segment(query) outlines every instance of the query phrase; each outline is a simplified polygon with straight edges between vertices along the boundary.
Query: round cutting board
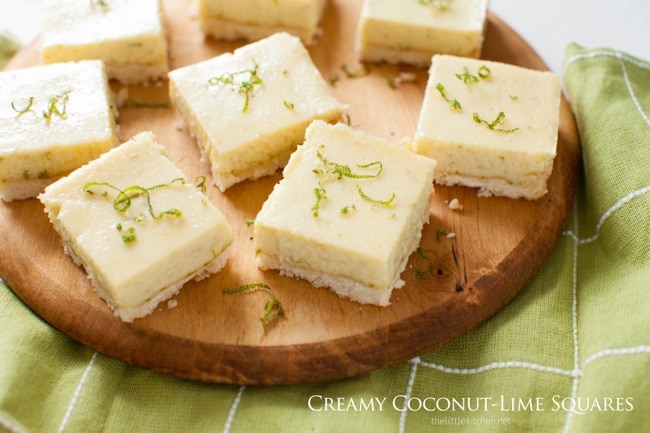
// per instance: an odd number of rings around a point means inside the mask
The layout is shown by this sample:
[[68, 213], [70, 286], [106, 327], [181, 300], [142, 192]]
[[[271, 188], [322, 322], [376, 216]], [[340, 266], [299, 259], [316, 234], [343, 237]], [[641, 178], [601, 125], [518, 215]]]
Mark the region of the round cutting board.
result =
[[[171, 303], [163, 302], [150, 316], [123, 324], [91, 288], [85, 274], [65, 253], [37, 198], [0, 204], [0, 275], [29, 307], [58, 329], [99, 352], [137, 366], [180, 377], [217, 383], [270, 385], [317, 382], [355, 376], [403, 361], [443, 344], [485, 321], [513, 298], [542, 265], [561, 234], [572, 205], [579, 176], [579, 143], [573, 118], [566, 101], [562, 99], [557, 154], [547, 196], [535, 201], [493, 197], [480, 199], [473, 188], [436, 186], [428, 223], [423, 232], [420, 254], [414, 252], [402, 276], [406, 286], [393, 292], [389, 307], [362, 305], [336, 296], [326, 288], [314, 288], [304, 281], [281, 276], [275, 271], [261, 271], [255, 266], [253, 230], [246, 222], [253, 219], [281, 174], [236, 185], [222, 193], [210, 185], [206, 194], [224, 212], [237, 236], [237, 247], [226, 268], [204, 281], [187, 283]], [[351, 126], [395, 142], [414, 134], [427, 78], [427, 70], [391, 65], [370, 65], [369, 72], [353, 78], [344, 72], [362, 70], [354, 52], [354, 37], [362, 1], [329, 0], [322, 23], [322, 35], [308, 51], [338, 98], [349, 105], [346, 115]], [[142, 130], [152, 130], [160, 143], [168, 147], [172, 160], [192, 179], [210, 172], [185, 124], [171, 105], [158, 108], [128, 105], [120, 109], [119, 123], [123, 142]], [[234, 49], [244, 43], [219, 42], [203, 37], [189, 2], [168, 0], [163, 3], [169, 30], [170, 60], [172, 70]], [[539, 69], [547, 69], [539, 57], [512, 29], [490, 13], [487, 24], [483, 58]], [[264, 283], [271, 287], [286, 314], [263, 327], [260, 320], [269, 294], [261, 291], [224, 295], [224, 289], [251, 283]], [[128, 88], [129, 96], [151, 104], [168, 101], [166, 81], [158, 85]], [[38, 65], [37, 42], [20, 52], [7, 67], [14, 68]], [[464, 209], [450, 210], [448, 202], [456, 197]], [[415, 77], [401, 83], [396, 77]], [[443, 230], [456, 236], [441, 236]]]

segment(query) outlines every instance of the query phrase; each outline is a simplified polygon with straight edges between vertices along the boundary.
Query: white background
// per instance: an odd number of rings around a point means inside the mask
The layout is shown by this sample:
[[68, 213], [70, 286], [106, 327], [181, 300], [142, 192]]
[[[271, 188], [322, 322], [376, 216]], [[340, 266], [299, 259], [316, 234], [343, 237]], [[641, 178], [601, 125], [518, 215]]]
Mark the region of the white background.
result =
[[[588, 48], [605, 47], [621, 50], [650, 61], [650, 0], [491, 0], [490, 10], [519, 33], [537, 52], [552, 71], [561, 74], [565, 46], [571, 42], [576, 42]], [[0, 0], [0, 34], [8, 31], [21, 43], [26, 44], [34, 40], [40, 32], [42, 23], [41, 0]]]

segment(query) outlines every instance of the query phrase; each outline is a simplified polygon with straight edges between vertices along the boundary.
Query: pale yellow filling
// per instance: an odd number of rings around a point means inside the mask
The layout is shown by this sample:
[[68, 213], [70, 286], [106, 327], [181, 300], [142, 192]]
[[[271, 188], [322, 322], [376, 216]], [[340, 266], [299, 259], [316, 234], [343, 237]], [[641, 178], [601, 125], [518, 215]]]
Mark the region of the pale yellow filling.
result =
[[433, 158], [438, 162], [436, 179], [443, 183], [476, 186], [492, 181], [500, 183], [505, 189], [509, 185], [515, 187], [511, 193], [499, 190], [498, 195], [521, 196], [535, 198], [546, 192], [546, 182], [551, 172], [556, 152], [559, 118], [560, 79], [554, 74], [501, 63], [443, 55], [436, 55], [429, 71], [429, 78], [415, 136], [409, 148], [416, 153]]
[[[233, 233], [226, 219], [189, 180], [179, 181], [185, 177], [166, 156], [164, 148], [156, 143], [151, 133], [142, 133], [87, 165], [49, 186], [39, 198], [44, 204], [51, 220], [65, 242], [67, 250], [86, 270], [98, 290], [124, 319], [133, 319], [133, 311], [147, 304], [160, 293], [201, 273], [205, 268], [221, 258], [234, 242]], [[149, 192], [133, 197], [124, 211], [116, 210], [116, 203], [120, 198], [119, 191], [130, 187], [145, 188]], [[135, 239], [128, 240], [130, 235], [134, 235]]]
[[[305, 143], [293, 154], [283, 173], [283, 179], [275, 188], [255, 220], [255, 238], [261, 267], [275, 266], [308, 278], [311, 271], [330, 280], [348, 280], [364, 288], [359, 290], [378, 292], [380, 296], [398, 286], [403, 262], [417, 245], [422, 227], [428, 220], [429, 199], [432, 193], [434, 161], [411, 154], [405, 150], [362, 132], [354, 131], [343, 124], [329, 125], [316, 120], [308, 129]], [[370, 178], [339, 176], [334, 173], [318, 174], [323, 170], [332, 169], [332, 165], [323, 165], [323, 159], [347, 167], [355, 174], [371, 174]], [[365, 295], [353, 292], [347, 296], [359, 299]], [[309, 271], [301, 273], [301, 267]]]

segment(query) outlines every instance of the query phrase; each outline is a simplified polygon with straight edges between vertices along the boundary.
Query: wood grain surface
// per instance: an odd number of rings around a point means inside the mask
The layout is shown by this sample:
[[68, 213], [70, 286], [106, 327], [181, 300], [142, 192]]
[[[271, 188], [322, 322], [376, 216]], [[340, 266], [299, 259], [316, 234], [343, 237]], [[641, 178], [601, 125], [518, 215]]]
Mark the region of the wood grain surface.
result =
[[[474, 188], [436, 186], [429, 224], [425, 227], [421, 247], [434, 266], [432, 273], [420, 279], [415, 270], [427, 268], [427, 261], [414, 253], [404, 274], [405, 288], [394, 291], [389, 308], [363, 305], [340, 298], [325, 288], [314, 288], [304, 281], [283, 277], [272, 271], [262, 272], [255, 266], [253, 232], [245, 221], [253, 219], [281, 174], [256, 181], [243, 182], [222, 193], [210, 186], [207, 196], [224, 211], [237, 236], [237, 247], [226, 269], [204, 281], [188, 283], [175, 298], [179, 305], [172, 309], [164, 302], [153, 314], [129, 324], [121, 322], [91, 288], [84, 272], [65, 255], [59, 238], [51, 226], [38, 199], [0, 204], [0, 275], [29, 307], [53, 326], [95, 350], [128, 363], [167, 374], [200, 381], [247, 385], [289, 384], [319, 382], [355, 376], [401, 362], [450, 341], [485, 321], [513, 298], [543, 264], [561, 234], [572, 205], [579, 176], [579, 143], [573, 118], [566, 101], [562, 99], [557, 156], [547, 195], [536, 201], [477, 197]], [[394, 65], [372, 65], [369, 75], [349, 79], [340, 66], [360, 67], [354, 51], [354, 37], [362, 1], [329, 0], [322, 23], [323, 34], [309, 52], [326, 80], [339, 77], [331, 87], [340, 100], [350, 105], [347, 111], [352, 127], [395, 141], [414, 135], [427, 77], [426, 70]], [[122, 142], [143, 130], [152, 130], [160, 143], [168, 147], [172, 160], [191, 178], [210, 172], [206, 163], [201, 161], [198, 148], [175, 109], [124, 106], [119, 113]], [[229, 51], [244, 44], [219, 42], [202, 37], [189, 1], [166, 0], [164, 4], [169, 28], [170, 59], [172, 70]], [[543, 70], [547, 68], [533, 49], [502, 21], [490, 13], [482, 58]], [[264, 329], [259, 321], [268, 295], [262, 292], [227, 295], [221, 292], [230, 287], [261, 282], [270, 285], [287, 314]], [[149, 102], [168, 101], [166, 81], [160, 85], [129, 88], [130, 96]], [[37, 41], [13, 58], [8, 69], [38, 65]], [[391, 88], [387, 81], [402, 72], [414, 72], [417, 79]], [[456, 197], [465, 208], [451, 211], [446, 202]], [[437, 237], [439, 228], [456, 234], [454, 238]]]

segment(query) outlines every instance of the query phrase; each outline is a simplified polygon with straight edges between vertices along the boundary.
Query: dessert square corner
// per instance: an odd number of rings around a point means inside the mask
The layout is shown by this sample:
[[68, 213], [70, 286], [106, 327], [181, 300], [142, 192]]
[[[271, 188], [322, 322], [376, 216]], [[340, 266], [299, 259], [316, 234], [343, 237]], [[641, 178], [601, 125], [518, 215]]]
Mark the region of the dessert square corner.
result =
[[503, 196], [513, 198], [537, 199], [548, 193], [547, 184], [552, 171], [557, 150], [561, 90], [559, 77], [549, 71], [540, 71], [498, 62], [437, 54], [433, 59], [425, 92], [425, 96], [413, 141], [409, 146], [413, 152], [433, 158], [437, 161], [435, 182], [446, 185], [461, 185], [478, 188], [478, 196]]
[[211, 164], [213, 182], [222, 191], [239, 182], [256, 179], [272, 174], [285, 165], [297, 145], [303, 141], [305, 131], [310, 122], [317, 119], [333, 122], [338, 121], [345, 106], [339, 102], [313, 62], [307, 50], [297, 37], [284, 33], [277, 33], [269, 37], [207, 60], [171, 71], [169, 75], [170, 99], [189, 128], [203, 155]]
[[166, 37], [166, 28], [161, 0], [112, 0], [106, 1], [44, 0], [43, 11], [43, 30], [39, 48], [41, 60], [44, 64], [89, 59], [99, 59], [105, 63], [108, 77], [116, 80], [125, 85], [137, 85], [150, 83], [165, 78], [168, 71], [168, 47]]
[[0, 89], [0, 197], [4, 202], [35, 197], [49, 184], [117, 145], [118, 141], [112, 99], [103, 63], [97, 60], [87, 60], [78, 62], [68, 62], [49, 65], [42, 65], [0, 72], [0, 81], [4, 83]]
[[320, 23], [328, 0], [277, 0], [273, 1], [259, 0], [198, 0], [198, 19], [200, 28], [203, 33], [218, 40], [246, 40], [250, 42], [260, 40], [279, 32], [286, 32], [298, 37], [304, 45], [309, 46], [315, 43], [320, 33]]
[[152, 132], [143, 132], [49, 186], [39, 197], [54, 228], [61, 237], [65, 251], [76, 264], [83, 267], [100, 297], [104, 299], [121, 320], [128, 322], [151, 313], [159, 303], [176, 294], [184, 284], [192, 279], [200, 279], [217, 272], [224, 267], [234, 244], [234, 238], [230, 225], [220, 210], [210, 203], [201, 190], [199, 179], [192, 184], [168, 157], [164, 147], [156, 142]]
[[364, 0], [356, 35], [356, 49], [359, 59], [363, 61], [412, 64], [418, 67], [426, 67], [430, 65], [433, 54], [447, 54], [475, 58], [480, 57], [484, 38], [484, 32], [487, 16], [488, 0]]
[[283, 177], [263, 205], [254, 222], [254, 236], [256, 244], [256, 259], [260, 269], [275, 269], [288, 276], [303, 278], [317, 287], [328, 287], [338, 295], [358, 302], [385, 306], [389, 304], [392, 291], [404, 284], [400, 277], [409, 256], [418, 247], [423, 226], [428, 222], [435, 161], [412, 153], [402, 147], [340, 123], [332, 125], [316, 120], [308, 128], [304, 144], [300, 145], [283, 171]]

